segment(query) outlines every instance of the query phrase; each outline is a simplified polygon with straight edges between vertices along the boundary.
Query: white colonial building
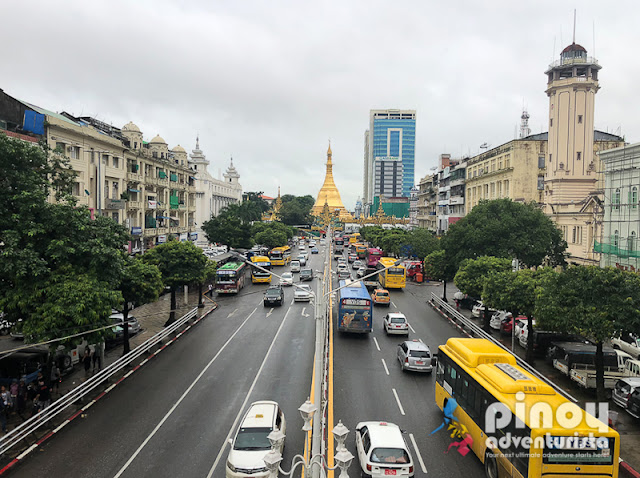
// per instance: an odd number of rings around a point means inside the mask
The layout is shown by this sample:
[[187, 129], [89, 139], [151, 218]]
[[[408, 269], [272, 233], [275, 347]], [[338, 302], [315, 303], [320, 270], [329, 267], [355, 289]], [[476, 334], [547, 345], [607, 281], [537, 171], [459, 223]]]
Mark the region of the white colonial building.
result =
[[222, 209], [232, 203], [240, 203], [242, 199], [242, 187], [238, 181], [240, 177], [231, 160], [230, 164], [223, 176], [224, 179], [216, 179], [208, 171], [209, 163], [199, 146], [199, 138], [197, 138], [195, 148], [190, 156], [188, 163], [193, 170], [195, 175], [196, 197], [196, 213], [195, 222], [197, 237], [196, 245], [204, 247], [209, 243], [202, 229], [204, 222], [219, 214]]

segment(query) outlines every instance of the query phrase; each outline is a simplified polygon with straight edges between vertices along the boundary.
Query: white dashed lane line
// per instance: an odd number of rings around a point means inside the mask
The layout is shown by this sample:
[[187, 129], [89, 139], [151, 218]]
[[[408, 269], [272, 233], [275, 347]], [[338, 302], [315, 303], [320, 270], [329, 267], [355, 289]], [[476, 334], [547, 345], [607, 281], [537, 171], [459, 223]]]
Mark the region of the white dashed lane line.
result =
[[398, 406], [400, 411], [403, 416], [405, 415], [405, 412], [403, 408], [397, 393], [395, 388], [393, 388], [392, 391], [394, 395]]
[[412, 324], [408, 324], [408, 326], [412, 332], [413, 333], [415, 334], [416, 333], [412, 326], [410, 325]]
[[415, 450], [415, 452], [422, 470], [424, 474], [427, 474], [427, 470], [426, 468], [423, 460], [416, 442], [413, 434], [409, 434], [410, 439]]
[[397, 309], [397, 306], [396, 305], [392, 300], [391, 303], [393, 306], [393, 307]]
[[381, 350], [378, 343], [377, 339], [374, 336], [373, 338], [374, 342], [377, 349], [379, 351]]
[[383, 365], [386, 373], [388, 375], [390, 375], [386, 363], [384, 359], [381, 359]]

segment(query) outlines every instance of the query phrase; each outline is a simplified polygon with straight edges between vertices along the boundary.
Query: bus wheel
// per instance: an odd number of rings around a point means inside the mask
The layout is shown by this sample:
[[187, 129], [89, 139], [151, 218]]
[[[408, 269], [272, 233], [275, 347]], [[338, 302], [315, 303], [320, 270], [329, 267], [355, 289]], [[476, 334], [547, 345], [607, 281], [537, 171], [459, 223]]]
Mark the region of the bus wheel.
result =
[[498, 469], [496, 459], [488, 452], [486, 452], [484, 466], [485, 464], [485, 473], [487, 478], [498, 478]]

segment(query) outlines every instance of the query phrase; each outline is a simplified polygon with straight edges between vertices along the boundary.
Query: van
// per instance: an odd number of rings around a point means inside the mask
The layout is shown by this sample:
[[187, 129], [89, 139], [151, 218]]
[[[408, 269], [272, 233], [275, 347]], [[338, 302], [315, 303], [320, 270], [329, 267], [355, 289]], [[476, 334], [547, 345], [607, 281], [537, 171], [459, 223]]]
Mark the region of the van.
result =
[[301, 268], [301, 264], [299, 260], [292, 260], [290, 264], [291, 268], [291, 272], [300, 272]]
[[[286, 435], [286, 423], [284, 415], [278, 403], [274, 401], [258, 401], [251, 404], [243, 418], [233, 439], [229, 439], [231, 446], [226, 465], [226, 478], [242, 478], [247, 476], [263, 478], [268, 477], [269, 473], [265, 466], [263, 459], [271, 449], [271, 445], [267, 435], [277, 429]], [[278, 450], [281, 454], [284, 447], [284, 441]]]
[[[554, 342], [548, 353], [554, 368], [566, 375], [569, 376], [571, 370], [577, 367], [583, 368], [587, 365], [593, 367], [595, 363], [595, 356], [596, 346], [592, 344], [579, 343], [573, 342]], [[618, 355], [614, 349], [604, 346], [603, 350], [605, 371], [608, 368], [619, 369], [619, 360]]]
[[612, 398], [614, 403], [627, 410], [629, 404], [629, 400], [635, 390], [640, 389], [640, 377], [630, 377], [628, 378], [623, 378], [617, 381], [612, 392]]

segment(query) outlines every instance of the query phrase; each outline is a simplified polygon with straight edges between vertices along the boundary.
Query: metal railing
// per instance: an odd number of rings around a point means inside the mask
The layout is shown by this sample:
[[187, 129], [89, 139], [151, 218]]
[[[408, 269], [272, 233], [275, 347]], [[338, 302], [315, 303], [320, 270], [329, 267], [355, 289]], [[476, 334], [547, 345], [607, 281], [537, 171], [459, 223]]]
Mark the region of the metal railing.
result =
[[197, 316], [198, 307], [196, 307], [170, 325], [91, 377], [83, 383], [66, 394], [46, 408], [33, 416], [0, 438], [0, 455], [4, 455], [9, 450], [27, 438], [33, 433], [81, 399], [85, 397], [96, 388], [101, 385], [141, 356], [170, 336], [190, 320]]
[[457, 325], [470, 335], [477, 338], [483, 338], [489, 340], [514, 356], [518, 365], [526, 370], [533, 375], [546, 383], [552, 387], [565, 397], [575, 403], [576, 399], [530, 365], [526, 361], [522, 359], [484, 330], [462, 314], [453, 307], [436, 295], [433, 291], [431, 297], [430, 304], [446, 313], [448, 317], [454, 321]]

